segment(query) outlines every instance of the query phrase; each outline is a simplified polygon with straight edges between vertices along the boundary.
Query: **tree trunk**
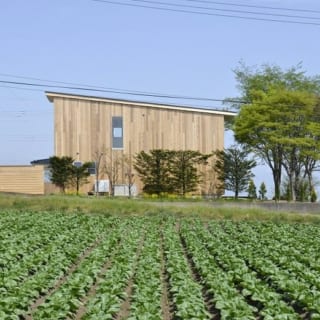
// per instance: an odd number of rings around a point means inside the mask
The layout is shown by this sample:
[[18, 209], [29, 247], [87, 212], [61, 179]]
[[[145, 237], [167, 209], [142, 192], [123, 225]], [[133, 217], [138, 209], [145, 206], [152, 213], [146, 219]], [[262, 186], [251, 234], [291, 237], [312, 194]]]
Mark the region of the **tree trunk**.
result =
[[275, 194], [275, 200], [277, 203], [280, 199], [280, 193], [281, 177], [281, 170], [272, 169], [274, 182]]

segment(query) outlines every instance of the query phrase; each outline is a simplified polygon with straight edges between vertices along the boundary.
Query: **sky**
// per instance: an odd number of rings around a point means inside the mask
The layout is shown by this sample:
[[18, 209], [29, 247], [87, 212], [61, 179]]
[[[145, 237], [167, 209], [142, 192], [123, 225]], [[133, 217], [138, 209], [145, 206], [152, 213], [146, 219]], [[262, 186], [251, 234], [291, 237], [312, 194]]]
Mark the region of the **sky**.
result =
[[[2, 2], [0, 13], [0, 38], [1, 42], [0, 59], [0, 165], [27, 165], [33, 160], [47, 158], [53, 155], [53, 106], [46, 98], [45, 91], [72, 92], [99, 96], [131, 99], [145, 101], [181, 104], [218, 109], [222, 107], [219, 101], [201, 101], [176, 99], [164, 100], [157, 97], [147, 97], [107, 92], [78, 91], [56, 87], [34, 86], [34, 84], [85, 87], [93, 86], [107, 88], [117, 91], [134, 91], [216, 99], [240, 96], [233, 70], [238, 67], [240, 60], [250, 67], [271, 64], [286, 69], [301, 63], [308, 76], [320, 75], [320, 44], [319, 40], [320, 26], [320, 2], [316, 0], [230, 0], [226, 1], [176, 0], [118, 0], [109, 2], [90, 0], [11, 0]], [[256, 186], [264, 180], [271, 195], [272, 184], [271, 172], [268, 168], [259, 166], [256, 170]], [[227, 132], [225, 139], [226, 148], [233, 143], [233, 132]], [[291, 20], [296, 23], [254, 20], [248, 18], [256, 19]], [[251, 14], [238, 11], [262, 12], [266, 15]], [[303, 16], [308, 18], [290, 18], [283, 15]], [[170, 8], [170, 10], [160, 10], [145, 7]], [[204, 14], [181, 12], [187, 10]], [[161, 1], [172, 5], [159, 5]], [[270, 7], [279, 9], [257, 8], [255, 7]], [[228, 17], [237, 15], [245, 18]], [[23, 86], [17, 82], [29, 83]], [[300, 24], [306, 22], [314, 24]]]

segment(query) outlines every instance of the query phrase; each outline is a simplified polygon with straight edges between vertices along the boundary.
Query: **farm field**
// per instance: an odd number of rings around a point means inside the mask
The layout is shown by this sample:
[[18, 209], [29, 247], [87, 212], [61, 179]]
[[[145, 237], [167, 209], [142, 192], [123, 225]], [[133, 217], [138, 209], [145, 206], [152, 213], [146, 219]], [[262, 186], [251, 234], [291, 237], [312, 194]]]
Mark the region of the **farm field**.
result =
[[219, 220], [203, 221], [199, 218], [175, 217], [165, 214], [150, 216], [130, 216], [126, 217], [63, 213], [1, 210], [0, 218], [0, 319], [142, 319], [150, 320], [205, 319], [320, 319], [320, 226], [312, 224]]

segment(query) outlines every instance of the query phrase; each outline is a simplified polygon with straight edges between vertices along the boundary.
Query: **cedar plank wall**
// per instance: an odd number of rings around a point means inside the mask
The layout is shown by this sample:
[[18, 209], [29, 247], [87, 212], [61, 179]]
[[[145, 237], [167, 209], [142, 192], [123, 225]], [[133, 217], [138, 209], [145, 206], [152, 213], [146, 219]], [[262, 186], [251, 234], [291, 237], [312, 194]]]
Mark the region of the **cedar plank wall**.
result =
[[110, 103], [83, 101], [76, 99], [55, 98], [55, 156], [69, 155], [75, 157], [78, 151], [82, 161], [92, 160], [93, 151], [100, 150], [103, 146], [107, 149], [111, 149], [111, 122], [112, 116], [123, 116], [124, 152], [128, 154], [134, 154], [142, 150], [161, 149], [185, 149], [198, 150], [203, 153], [209, 153], [216, 149], [221, 149], [224, 145], [224, 115], [207, 114], [189, 111], [178, 111], [128, 105], [121, 103]]
[[43, 166], [0, 166], [0, 192], [15, 193], [27, 194], [40, 195], [44, 194], [44, 171]]
[[123, 129], [124, 145], [123, 152], [127, 155], [134, 155], [142, 150], [160, 149], [183, 150], [198, 150], [203, 153], [208, 153], [224, 147], [224, 114], [203, 113], [195, 111], [172, 110], [163, 108], [139, 105], [133, 105], [122, 101], [118, 102], [103, 101], [103, 99], [59, 96], [52, 94], [54, 103], [55, 129], [54, 137], [55, 155], [59, 156], [68, 155], [79, 161], [92, 161], [94, 152], [104, 150], [111, 150], [112, 137], [111, 132], [112, 116], [123, 116]]

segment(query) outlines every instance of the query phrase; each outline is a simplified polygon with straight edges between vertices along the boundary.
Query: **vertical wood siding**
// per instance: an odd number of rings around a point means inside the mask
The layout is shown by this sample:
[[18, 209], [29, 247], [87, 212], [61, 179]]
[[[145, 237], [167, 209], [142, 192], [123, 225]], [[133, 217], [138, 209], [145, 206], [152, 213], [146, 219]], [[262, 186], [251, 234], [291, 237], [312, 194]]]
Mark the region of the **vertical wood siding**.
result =
[[63, 98], [55, 98], [55, 152], [56, 156], [69, 155], [74, 157], [79, 152], [82, 161], [92, 160], [92, 155], [96, 150], [112, 148], [112, 116], [123, 116], [124, 152], [134, 154], [142, 150], [160, 149], [191, 150], [198, 150], [203, 153], [209, 153], [224, 146], [224, 115], [200, 113], [193, 111], [179, 111], [148, 107], [127, 105], [123, 103], [109, 103]]
[[168, 109], [155, 106], [135, 105], [120, 101], [97, 101], [97, 99], [85, 99], [75, 96], [58, 96], [53, 96], [54, 108], [54, 135], [55, 155], [59, 156], [68, 155], [83, 161], [92, 161], [94, 152], [104, 150], [112, 151], [112, 116], [123, 116], [123, 129], [124, 147], [122, 152], [128, 155], [134, 155], [142, 150], [147, 151], [152, 149], [197, 150], [205, 154], [224, 147], [224, 115], [203, 112]]

